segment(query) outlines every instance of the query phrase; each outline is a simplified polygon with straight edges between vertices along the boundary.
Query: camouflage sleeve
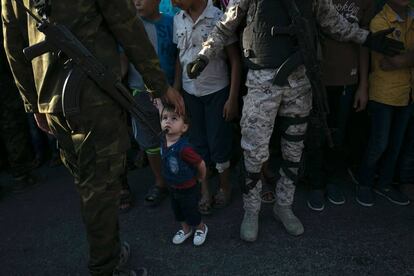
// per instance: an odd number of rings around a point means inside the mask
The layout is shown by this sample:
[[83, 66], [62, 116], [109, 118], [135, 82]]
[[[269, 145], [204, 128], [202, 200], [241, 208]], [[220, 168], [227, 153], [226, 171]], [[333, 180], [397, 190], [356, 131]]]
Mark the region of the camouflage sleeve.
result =
[[332, 2], [332, 0], [315, 0], [315, 5], [314, 7], [317, 20], [323, 32], [328, 34], [333, 38], [339, 41], [352, 41], [361, 44], [365, 41], [367, 36], [369, 32], [360, 28], [357, 23], [351, 23], [341, 15], [337, 11]]
[[96, 0], [110, 29], [117, 40], [122, 46], [130, 61], [140, 73], [148, 90], [153, 93], [157, 97], [164, 95], [169, 85], [166, 76], [160, 67], [160, 63], [155, 51], [147, 35], [142, 22], [137, 15], [136, 9], [131, 0], [116, 1], [100, 0]]
[[26, 14], [14, 12], [18, 10], [13, 5], [11, 0], [2, 0], [1, 12], [4, 41], [4, 47], [10, 67], [14, 77], [16, 85], [22, 97], [26, 112], [38, 112], [38, 96], [36, 91], [31, 63], [27, 61], [23, 54], [23, 49], [28, 46]]
[[246, 15], [251, 0], [231, 0], [225, 12], [220, 21], [217, 22], [216, 25], [211, 33], [203, 44], [203, 47], [199, 54], [201, 54], [209, 58], [213, 57], [227, 45], [229, 38], [231, 38], [239, 25], [243, 20]]

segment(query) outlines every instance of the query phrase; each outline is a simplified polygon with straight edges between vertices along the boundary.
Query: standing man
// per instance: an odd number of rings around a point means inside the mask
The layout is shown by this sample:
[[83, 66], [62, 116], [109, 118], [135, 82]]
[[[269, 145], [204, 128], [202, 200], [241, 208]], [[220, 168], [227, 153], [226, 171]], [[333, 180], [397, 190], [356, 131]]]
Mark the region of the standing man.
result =
[[[31, 64], [25, 61], [22, 51], [24, 47], [38, 43], [45, 39], [44, 35], [36, 29], [36, 21], [26, 15], [22, 7], [12, 0], [2, 0], [2, 14], [6, 53], [24, 102], [26, 111], [34, 113], [38, 125], [41, 129], [54, 135], [59, 142], [63, 162], [73, 175], [81, 200], [81, 212], [86, 228], [89, 245], [89, 272], [93, 275], [136, 275], [133, 271], [120, 269], [128, 254], [125, 246], [122, 251], [119, 239], [118, 210], [122, 176], [125, 170], [126, 152], [130, 144], [127, 128], [125, 111], [99, 88], [95, 82], [87, 78], [80, 90], [80, 114], [75, 121], [79, 127], [75, 130], [70, 129], [69, 118], [65, 118], [62, 112], [62, 91], [67, 73], [65, 66], [65, 56], [55, 52], [47, 53], [34, 59]], [[121, 44], [130, 60], [141, 74], [148, 89], [155, 97], [162, 96], [168, 102], [174, 105], [179, 113], [184, 113], [183, 101], [179, 93], [168, 85], [165, 75], [160, 69], [157, 57], [131, 0], [121, 1], [87, 0], [62, 0], [58, 1], [42, 0], [33, 1], [23, 0], [24, 5], [34, 12], [50, 21], [65, 25], [105, 66], [120, 77], [120, 64], [117, 43]]]
[[[298, 51], [298, 43], [296, 35], [289, 26], [292, 22], [283, 0], [232, 0], [228, 6], [225, 14], [204, 43], [197, 59], [187, 65], [189, 76], [195, 78], [204, 68], [208, 62], [225, 44], [228, 38], [245, 18], [246, 26], [243, 31], [243, 53], [249, 70], [246, 82], [248, 93], [245, 97], [241, 125], [242, 140], [241, 145], [244, 151], [245, 179], [243, 197], [245, 214], [240, 229], [241, 240], [256, 241], [258, 233], [258, 221], [261, 204], [260, 195], [262, 185], [260, 175], [262, 165], [269, 157], [268, 146], [277, 114], [280, 118], [282, 133], [281, 145], [283, 160], [280, 171], [281, 177], [277, 184], [276, 191], [277, 199], [273, 209], [275, 217], [282, 222], [288, 233], [295, 236], [303, 234], [304, 230], [302, 223], [293, 213], [291, 207], [293, 202], [296, 182], [303, 149], [303, 141], [307, 126], [307, 118], [312, 107], [312, 99], [311, 86], [302, 63], [293, 68], [284, 85], [275, 85], [274, 79], [279, 67]], [[308, 22], [312, 36], [316, 42], [318, 29], [341, 41], [352, 41], [384, 52], [397, 50], [401, 45], [397, 44], [395, 50], [386, 38], [387, 32], [372, 34], [349, 22], [338, 13], [330, 0], [296, 0], [300, 13]]]

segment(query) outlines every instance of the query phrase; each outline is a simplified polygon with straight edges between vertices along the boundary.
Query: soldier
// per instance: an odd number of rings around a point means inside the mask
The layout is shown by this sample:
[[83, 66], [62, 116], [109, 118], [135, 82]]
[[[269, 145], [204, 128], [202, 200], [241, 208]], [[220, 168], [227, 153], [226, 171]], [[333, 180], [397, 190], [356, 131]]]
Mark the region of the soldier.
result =
[[[65, 56], [54, 52], [45, 54], [34, 59], [31, 64], [25, 61], [22, 51], [25, 46], [35, 44], [45, 39], [43, 34], [36, 29], [36, 21], [26, 15], [24, 9], [13, 0], [2, 0], [2, 14], [6, 53], [27, 112], [33, 112], [38, 125], [41, 129], [54, 135], [58, 140], [64, 164], [74, 176], [77, 189], [81, 198], [81, 212], [86, 228], [89, 245], [89, 272], [93, 275], [137, 275], [132, 271], [121, 268], [128, 258], [128, 246], [121, 247], [119, 239], [118, 210], [122, 176], [125, 170], [126, 152], [130, 144], [127, 128], [125, 111], [108, 96], [89, 78], [84, 82], [80, 96], [80, 114], [75, 122], [79, 127], [72, 131], [70, 118], [65, 118], [62, 112], [62, 91], [67, 72], [64, 65], [66, 61]], [[142, 75], [148, 89], [154, 97], [163, 96], [165, 101], [176, 106], [178, 113], [184, 113], [183, 101], [179, 93], [168, 85], [165, 75], [160, 69], [157, 57], [131, 0], [123, 1], [103, 1], [70, 0], [52, 1], [44, 0], [34, 1], [24, 0], [24, 5], [44, 18], [67, 26], [76, 37], [108, 68], [112, 69], [116, 75], [120, 77], [120, 64], [117, 43], [121, 44], [129, 59]], [[141, 269], [141, 274], [145, 275], [146, 271]]]
[[[240, 231], [241, 240], [256, 241], [258, 233], [258, 217], [261, 205], [260, 194], [262, 185], [260, 175], [262, 164], [269, 158], [268, 145], [271, 136], [276, 115], [280, 117], [282, 132], [281, 144], [283, 160], [280, 171], [281, 177], [277, 183], [276, 192], [277, 198], [273, 210], [275, 217], [282, 222], [288, 233], [295, 236], [303, 234], [304, 229], [302, 224], [292, 211], [291, 207], [294, 198], [295, 186], [303, 148], [303, 140], [307, 126], [307, 118], [312, 107], [312, 96], [310, 83], [303, 65], [298, 65], [288, 77], [285, 85], [279, 86], [273, 83], [278, 68], [293, 54], [297, 51], [298, 44], [294, 33], [289, 33], [291, 20], [287, 9], [281, 0], [270, 1], [262, 0], [232, 0], [228, 6], [225, 14], [204, 43], [197, 59], [187, 65], [188, 75], [194, 78], [202, 71], [210, 58], [216, 54], [217, 50], [222, 48], [228, 38], [245, 18], [246, 26], [243, 31], [243, 53], [249, 70], [246, 82], [248, 93], [245, 97], [241, 125], [242, 138], [241, 143], [244, 153], [245, 179], [243, 199], [245, 212]], [[296, 0], [300, 12], [308, 21], [316, 40], [317, 24], [321, 30], [338, 40], [355, 42], [386, 53], [395, 54], [401, 46], [385, 38], [388, 32], [372, 34], [349, 22], [338, 14], [331, 0]]]
[[26, 116], [23, 108], [23, 104], [20, 98], [4, 52], [2, 30], [0, 30], [0, 92], [0, 140], [4, 147], [10, 169], [10, 172], [13, 177], [12, 190], [15, 192], [21, 192], [35, 184], [36, 180], [31, 173], [34, 159]]

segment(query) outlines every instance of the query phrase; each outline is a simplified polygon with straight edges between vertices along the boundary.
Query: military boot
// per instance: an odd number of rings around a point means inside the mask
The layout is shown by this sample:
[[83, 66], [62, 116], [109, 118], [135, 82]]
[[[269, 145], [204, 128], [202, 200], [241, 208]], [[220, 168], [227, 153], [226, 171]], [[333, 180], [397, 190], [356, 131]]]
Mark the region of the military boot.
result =
[[277, 220], [281, 221], [285, 228], [288, 233], [294, 236], [298, 236], [303, 234], [304, 232], [304, 228], [302, 224], [299, 219], [295, 216], [291, 208], [291, 205], [283, 206], [279, 205], [276, 201], [273, 208], [274, 215]]
[[243, 207], [245, 211], [242, 223], [240, 229], [240, 235], [241, 239], [245, 241], [252, 242], [256, 240], [258, 235], [258, 229], [259, 213], [261, 205], [261, 201], [260, 194], [262, 185], [260, 180], [258, 181], [255, 187], [250, 190], [247, 194], [243, 194]]

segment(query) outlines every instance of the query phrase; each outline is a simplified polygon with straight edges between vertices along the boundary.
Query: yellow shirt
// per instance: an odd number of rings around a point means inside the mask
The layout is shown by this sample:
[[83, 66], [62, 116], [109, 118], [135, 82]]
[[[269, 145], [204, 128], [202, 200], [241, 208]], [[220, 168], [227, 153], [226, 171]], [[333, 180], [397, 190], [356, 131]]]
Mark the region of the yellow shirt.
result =
[[[369, 82], [370, 82], [369, 99], [377, 102], [394, 106], [404, 106], [409, 105], [413, 76], [413, 69], [400, 69], [392, 71], [383, 71], [380, 67], [380, 62], [384, 56], [376, 52], [372, 52], [371, 57], [371, 72]], [[413, 49], [414, 43], [414, 27], [413, 23], [414, 15], [414, 11], [410, 8], [407, 14], [407, 18], [404, 20], [399, 16], [386, 4], [383, 8], [372, 20], [370, 24], [370, 31], [375, 32], [391, 28], [395, 28], [394, 32], [388, 36], [389, 37], [403, 42], [405, 47], [406, 51]]]

